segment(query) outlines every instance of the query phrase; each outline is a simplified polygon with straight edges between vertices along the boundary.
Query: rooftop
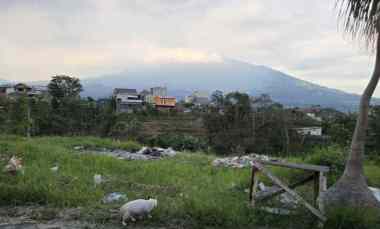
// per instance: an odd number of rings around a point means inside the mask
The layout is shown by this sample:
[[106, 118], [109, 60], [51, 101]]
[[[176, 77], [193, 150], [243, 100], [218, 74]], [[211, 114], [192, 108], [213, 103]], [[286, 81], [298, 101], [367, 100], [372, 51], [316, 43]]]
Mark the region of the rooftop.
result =
[[138, 94], [136, 89], [119, 88], [115, 88], [114, 90], [114, 94], [133, 94], [137, 95]]

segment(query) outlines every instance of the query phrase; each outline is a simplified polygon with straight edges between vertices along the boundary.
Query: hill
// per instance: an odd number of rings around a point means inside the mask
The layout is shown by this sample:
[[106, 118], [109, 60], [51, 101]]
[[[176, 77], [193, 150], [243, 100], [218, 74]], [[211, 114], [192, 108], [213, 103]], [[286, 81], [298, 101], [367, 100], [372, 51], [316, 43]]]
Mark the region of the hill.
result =
[[[305, 81], [265, 66], [255, 65], [232, 60], [224, 60], [223, 62], [207, 63], [184, 63], [153, 65], [142, 65], [133, 67], [119, 73], [111, 74], [83, 80], [84, 90], [83, 95], [88, 96], [97, 97], [95, 98], [110, 96], [114, 87], [130, 87], [139, 89], [148, 88], [152, 86], [163, 85], [167, 86], [171, 95], [182, 98], [190, 93], [194, 90], [205, 90], [211, 92], [215, 90], [230, 91], [240, 91], [249, 93], [251, 95], [256, 96], [264, 93], [268, 94], [276, 101], [288, 106], [297, 106], [301, 107], [313, 105], [320, 105], [324, 107], [330, 107], [345, 111], [350, 111], [356, 109], [360, 97], [357, 95], [330, 88], [325, 87]], [[374, 102], [379, 104], [380, 100], [375, 99]]]

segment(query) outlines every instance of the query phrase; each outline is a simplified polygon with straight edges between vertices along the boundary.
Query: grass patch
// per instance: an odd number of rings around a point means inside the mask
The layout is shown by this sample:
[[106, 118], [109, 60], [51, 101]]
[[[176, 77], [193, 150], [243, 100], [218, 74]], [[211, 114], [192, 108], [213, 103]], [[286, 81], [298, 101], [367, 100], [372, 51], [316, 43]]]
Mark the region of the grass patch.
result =
[[[0, 173], [0, 205], [24, 205], [28, 203], [36, 203], [58, 208], [71, 207], [82, 207], [91, 214], [83, 214], [88, 216], [98, 217], [102, 223], [110, 219], [109, 210], [119, 208], [120, 204], [101, 204], [102, 197], [111, 192], [121, 192], [126, 194], [129, 199], [144, 198], [151, 196], [157, 198], [160, 206], [154, 211], [152, 219], [141, 223], [156, 226], [179, 220], [176, 224], [184, 224], [196, 228], [236, 228], [257, 227], [300, 228], [313, 228], [313, 217], [283, 217], [264, 214], [248, 207], [248, 195], [245, 191], [249, 186], [250, 173], [249, 169], [216, 168], [210, 165], [215, 156], [198, 153], [182, 153], [173, 158], [150, 161], [125, 161], [106, 156], [78, 154], [73, 148], [79, 146], [102, 148], [122, 148], [128, 150], [136, 150], [141, 147], [137, 143], [116, 141], [91, 137], [44, 137], [29, 139], [13, 136], [0, 136], [0, 169], [4, 166], [12, 155], [16, 155], [22, 158], [25, 169], [25, 175], [12, 176], [4, 173]], [[366, 172], [370, 177], [370, 184], [374, 186], [380, 186], [379, 168], [374, 165], [367, 165]], [[285, 169], [275, 169], [272, 171], [289, 181], [293, 178], [293, 174]], [[106, 178], [106, 182], [99, 186], [95, 187], [93, 181], [94, 174], [101, 174]], [[60, 166], [58, 172], [54, 172], [49, 169], [56, 165]], [[54, 211], [48, 217], [54, 216]], [[95, 212], [100, 213], [95, 216]]]

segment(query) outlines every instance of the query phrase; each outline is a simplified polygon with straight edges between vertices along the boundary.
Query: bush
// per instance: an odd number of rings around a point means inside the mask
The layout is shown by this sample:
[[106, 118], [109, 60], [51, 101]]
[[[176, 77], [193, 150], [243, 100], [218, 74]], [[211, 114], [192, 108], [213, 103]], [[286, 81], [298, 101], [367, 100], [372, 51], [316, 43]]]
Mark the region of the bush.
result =
[[305, 162], [307, 163], [319, 165], [329, 166], [330, 168], [330, 172], [328, 173], [329, 177], [329, 182], [335, 182], [342, 174], [345, 168], [346, 154], [343, 149], [337, 146], [328, 146], [330, 147], [322, 148], [317, 148], [313, 150], [313, 153], [305, 158]]
[[165, 148], [171, 147], [176, 150], [187, 150], [191, 151], [206, 150], [207, 148], [207, 144], [205, 140], [200, 138], [188, 135], [178, 135], [162, 134], [155, 137], [149, 139], [147, 143], [152, 146], [157, 146]]
[[133, 139], [137, 139], [139, 134], [142, 127], [142, 124], [136, 118], [132, 118], [130, 119], [116, 122], [114, 126], [112, 127], [110, 132], [110, 136], [121, 138]]

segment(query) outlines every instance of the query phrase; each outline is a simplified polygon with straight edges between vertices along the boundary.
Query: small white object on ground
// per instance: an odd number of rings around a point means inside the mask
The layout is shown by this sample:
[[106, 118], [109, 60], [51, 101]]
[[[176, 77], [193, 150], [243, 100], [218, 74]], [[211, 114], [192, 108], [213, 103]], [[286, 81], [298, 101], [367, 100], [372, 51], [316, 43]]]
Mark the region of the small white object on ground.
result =
[[59, 170], [59, 166], [53, 166], [55, 167], [51, 167], [50, 170], [54, 172], [57, 172]]
[[95, 174], [93, 180], [94, 178], [94, 181], [95, 187], [99, 185], [103, 182], [102, 175], [98, 174]]
[[122, 218], [122, 223], [125, 227], [127, 220], [136, 221], [137, 218], [147, 217], [151, 218], [150, 212], [156, 207], [158, 203], [156, 199], [151, 199], [147, 200], [143, 199], [136, 199], [138, 200], [131, 201], [123, 205], [120, 209], [120, 214]]
[[83, 150], [85, 148], [82, 146], [74, 146], [74, 150]]
[[107, 204], [110, 203], [121, 201], [127, 201], [128, 199], [126, 195], [121, 193], [115, 192], [108, 194], [104, 197], [102, 201]]
[[17, 171], [21, 171], [23, 174], [24, 170], [23, 172], [22, 160], [16, 157], [17, 156], [12, 156], [8, 163], [4, 168], [4, 172], [8, 172], [15, 175]]

